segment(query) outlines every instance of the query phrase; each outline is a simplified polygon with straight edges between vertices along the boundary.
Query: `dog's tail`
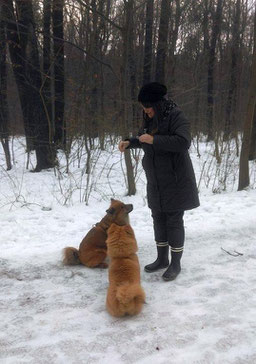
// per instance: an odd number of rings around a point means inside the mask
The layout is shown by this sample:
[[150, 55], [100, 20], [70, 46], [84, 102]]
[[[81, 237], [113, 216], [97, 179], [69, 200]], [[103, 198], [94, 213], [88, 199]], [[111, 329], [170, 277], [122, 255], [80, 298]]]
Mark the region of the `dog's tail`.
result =
[[125, 312], [126, 313], [131, 315], [138, 314], [141, 310], [145, 301], [145, 293], [140, 284], [132, 284], [127, 283], [117, 288], [116, 298], [123, 307]]
[[81, 264], [79, 257], [79, 251], [75, 248], [71, 247], [67, 247], [63, 249], [63, 264], [68, 265], [77, 265]]

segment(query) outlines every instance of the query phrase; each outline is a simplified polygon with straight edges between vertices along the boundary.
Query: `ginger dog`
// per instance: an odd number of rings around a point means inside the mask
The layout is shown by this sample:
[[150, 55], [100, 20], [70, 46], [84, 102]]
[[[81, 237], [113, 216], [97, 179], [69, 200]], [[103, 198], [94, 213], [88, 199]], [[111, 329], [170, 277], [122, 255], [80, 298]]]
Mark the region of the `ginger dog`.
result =
[[107, 234], [107, 230], [113, 222], [119, 224], [129, 223], [129, 218], [128, 214], [133, 210], [133, 204], [125, 204], [117, 200], [111, 199], [111, 204], [108, 210], [106, 210], [107, 214], [103, 217], [101, 221], [95, 224], [95, 225], [87, 234], [82, 241], [78, 249], [71, 247], [66, 247], [63, 252], [64, 257], [62, 262], [67, 265], [73, 265], [82, 264], [86, 266], [91, 268], [96, 267], [105, 268], [108, 266], [105, 260], [107, 256], [107, 248], [106, 244]]
[[141, 311], [145, 300], [145, 294], [140, 284], [140, 270], [139, 261], [136, 253], [138, 249], [137, 244], [133, 230], [129, 224], [121, 226], [113, 222], [108, 230], [107, 247], [107, 253], [110, 258], [109, 273], [109, 286], [106, 301], [106, 306], [109, 313], [117, 318], [126, 315], [136, 315]]

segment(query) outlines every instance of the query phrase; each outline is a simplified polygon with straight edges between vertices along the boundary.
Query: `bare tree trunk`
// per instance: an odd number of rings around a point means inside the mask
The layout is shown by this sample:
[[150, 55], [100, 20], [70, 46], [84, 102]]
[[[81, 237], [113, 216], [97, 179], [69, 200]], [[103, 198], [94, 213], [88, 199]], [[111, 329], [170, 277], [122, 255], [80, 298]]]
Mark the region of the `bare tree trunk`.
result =
[[181, 7], [180, 0], [176, 0], [175, 3], [175, 16], [173, 10], [170, 14], [174, 21], [174, 24], [171, 36], [170, 63], [170, 76], [172, 87], [173, 89], [175, 86], [175, 81], [176, 83], [175, 76], [175, 54], [178, 37], [178, 33], [180, 25], [180, 21], [182, 13], [182, 9]]
[[[195, 73], [195, 79], [196, 85], [194, 95], [194, 105], [195, 112], [193, 134], [198, 134], [199, 131], [205, 133], [206, 129], [205, 118], [201, 116], [203, 115], [205, 108], [204, 110], [205, 105], [201, 102], [204, 97], [205, 80], [205, 76], [207, 73], [207, 63], [209, 52], [209, 0], [203, 0], [203, 12], [202, 29], [203, 43], [203, 47], [202, 51], [199, 51]], [[194, 6], [197, 6], [196, 2]]]
[[157, 53], [156, 62], [155, 79], [156, 81], [164, 84], [166, 80], [165, 79], [165, 68], [167, 49], [168, 31], [168, 27], [170, 12], [170, 0], [162, 0], [161, 5], [161, 11], [160, 20], [159, 31], [158, 42]]
[[[91, 116], [89, 132], [90, 136], [94, 138], [98, 136], [98, 115], [99, 93], [99, 65], [96, 61], [90, 60], [90, 76], [91, 80], [90, 91], [91, 89], [90, 96], [90, 112]], [[96, 11], [96, 0], [92, 0], [91, 6], [93, 10], [93, 14], [92, 19], [93, 27], [91, 37], [90, 47], [90, 51], [95, 57], [99, 58], [99, 26], [98, 21], [99, 23], [99, 17]]]
[[143, 78], [143, 84], [145, 84], [151, 81], [152, 67], [152, 42], [153, 20], [153, 16], [154, 0], [147, 0], [146, 7], [146, 29], [145, 36], [144, 57]]
[[255, 160], [256, 158], [256, 105], [255, 103], [254, 113], [252, 129], [251, 136], [250, 145], [249, 160]]
[[135, 39], [135, 26], [133, 17], [135, 4], [134, 0], [130, 0], [127, 5], [127, 12], [128, 16], [127, 21], [127, 36], [128, 46], [127, 50], [128, 50], [127, 54], [128, 58], [127, 57], [129, 72], [129, 76], [127, 80], [127, 85], [130, 93], [129, 97], [131, 101], [132, 111], [129, 123], [129, 129], [133, 131], [133, 125], [136, 115], [136, 105], [135, 105], [137, 100], [136, 95], [136, 72], [135, 53], [134, 49]]
[[51, 148], [49, 137], [49, 127], [43, 103], [42, 88], [42, 82], [37, 44], [37, 40], [35, 32], [35, 27], [33, 9], [31, 0], [16, 0], [17, 10], [17, 24], [12, 0], [6, 0], [6, 5], [2, 5], [5, 11], [7, 22], [7, 34], [10, 54], [14, 73], [19, 93], [22, 109], [25, 129], [27, 140], [27, 152], [35, 149], [36, 153], [37, 163], [36, 167], [34, 171], [40, 171], [43, 169], [52, 168], [55, 164], [55, 156]]
[[208, 85], [207, 96], [208, 106], [207, 111], [208, 133], [208, 141], [212, 140], [214, 139], [213, 122], [213, 117], [214, 95], [214, 70], [216, 54], [216, 48], [217, 40], [221, 30], [223, 0], [218, 0], [217, 5], [216, 11], [214, 15], [214, 20], [213, 25], [211, 42], [209, 52], [208, 75]]
[[64, 37], [63, 22], [64, 0], [53, 0], [53, 7], [52, 16], [53, 26], [54, 48], [54, 69], [55, 103], [55, 131], [54, 140], [58, 147], [65, 149], [66, 141], [66, 128], [64, 118], [64, 108], [65, 104], [64, 91], [64, 43], [63, 41]]
[[236, 4], [234, 20], [232, 38], [231, 55], [230, 88], [229, 86], [228, 97], [226, 107], [226, 115], [224, 135], [224, 139], [227, 140], [231, 133], [231, 128], [235, 125], [236, 107], [237, 102], [236, 98], [236, 94], [239, 74], [238, 73], [237, 65], [238, 59], [238, 55], [240, 43], [240, 24], [241, 8], [241, 4], [240, 0], [237, 0]]
[[28, 36], [28, 40], [26, 52], [26, 81], [29, 87], [27, 97], [29, 123], [33, 125], [35, 144], [35, 149], [37, 161], [35, 172], [54, 167], [55, 163], [55, 157], [49, 137], [49, 126], [45, 109], [42, 91], [42, 77], [40, 67], [38, 45], [38, 41], [36, 35], [36, 29], [33, 10], [32, 0], [17, 0], [17, 11], [19, 16], [25, 27]]
[[209, 0], [204, 0], [204, 4], [203, 19], [202, 27], [203, 33], [203, 53], [208, 55], [209, 47]]
[[8, 44], [12, 65], [14, 75], [18, 90], [22, 111], [26, 141], [27, 153], [35, 149], [35, 140], [34, 136], [35, 134], [32, 123], [30, 122], [29, 113], [28, 94], [29, 96], [29, 86], [26, 80], [26, 51], [28, 40], [28, 33], [27, 28], [24, 23], [20, 18], [19, 21], [19, 25], [17, 25], [16, 18], [15, 14], [12, 0], [6, 0], [6, 4], [2, 5], [2, 13], [6, 21], [7, 38]]
[[[103, 64], [98, 64], [99, 66], [99, 106], [98, 117], [101, 118], [102, 122], [101, 128], [99, 128], [100, 148], [104, 151], [104, 145], [107, 126], [106, 124], [108, 119], [105, 114], [105, 108], [104, 104], [105, 92], [104, 86], [105, 84]], [[107, 29], [108, 24], [104, 20], [101, 16], [99, 24], [98, 31], [99, 37], [99, 49], [100, 51], [99, 56], [100, 60], [103, 60], [107, 51], [108, 38]], [[110, 11], [110, 1], [100, 0], [99, 7], [100, 12], [105, 14], [108, 18]]]
[[[129, 133], [132, 128], [132, 123], [134, 115], [134, 108], [135, 86], [136, 79], [135, 76], [134, 58], [133, 43], [134, 35], [133, 22], [134, 0], [124, 0], [125, 15], [125, 25], [123, 31], [123, 54], [121, 86], [121, 97], [122, 101], [121, 105], [122, 111], [122, 118], [124, 125], [123, 132], [123, 136], [126, 137]], [[136, 192], [136, 188], [133, 168], [132, 163], [130, 150], [125, 150], [125, 161], [127, 173], [128, 189], [127, 195], [134, 195]]]
[[[100, 132], [100, 128], [105, 129], [103, 125], [99, 123], [101, 103], [101, 85], [102, 81], [101, 74], [101, 65], [93, 60], [89, 60], [90, 82], [90, 114], [91, 114], [89, 130], [91, 137], [95, 137], [99, 136]], [[93, 12], [92, 23], [93, 28], [92, 30], [90, 42], [90, 52], [98, 59], [102, 59], [102, 43], [100, 40], [100, 35], [103, 28], [103, 23], [102, 18], [100, 18], [97, 12], [102, 13], [104, 12], [104, 1], [102, 0], [98, 1], [98, 7], [96, 3], [96, 0], [92, 0], [91, 7]]]
[[[6, 41], [5, 24], [3, 20], [0, 20], [0, 138], [3, 149], [5, 154], [7, 169], [8, 170], [12, 169], [10, 152], [9, 145], [9, 141], [8, 120], [8, 115], [7, 92], [7, 80], [6, 57], [6, 51], [7, 53]], [[0, 18], [2, 14], [0, 6]]]
[[239, 172], [239, 180], [238, 191], [239, 191], [249, 186], [250, 181], [249, 180], [249, 164], [248, 159], [249, 161], [250, 144], [252, 125], [254, 113], [256, 102], [256, 13], [255, 11], [254, 32], [254, 45], [252, 65], [249, 92], [249, 97], [247, 109], [247, 113], [245, 118], [243, 130], [243, 139], [240, 157]]
[[51, 5], [52, 0], [44, 0], [43, 7], [43, 69], [44, 73], [43, 78], [43, 85], [42, 92], [44, 100], [45, 112], [46, 112], [49, 126], [49, 141], [53, 142], [54, 129], [53, 128], [53, 108], [52, 102], [53, 98], [52, 91], [52, 67], [51, 62], [52, 64], [51, 49], [51, 10], [52, 12]]

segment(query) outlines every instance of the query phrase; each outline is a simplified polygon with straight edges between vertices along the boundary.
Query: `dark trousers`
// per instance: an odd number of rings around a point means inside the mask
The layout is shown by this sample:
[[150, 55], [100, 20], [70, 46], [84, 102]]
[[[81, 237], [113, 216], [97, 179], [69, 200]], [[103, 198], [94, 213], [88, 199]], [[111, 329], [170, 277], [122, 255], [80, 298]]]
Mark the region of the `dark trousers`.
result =
[[182, 248], [184, 244], [185, 237], [184, 226], [183, 215], [184, 217], [184, 211], [176, 211], [169, 213], [165, 213], [157, 211], [152, 211], [153, 224], [155, 239], [156, 242], [167, 242], [173, 248]]

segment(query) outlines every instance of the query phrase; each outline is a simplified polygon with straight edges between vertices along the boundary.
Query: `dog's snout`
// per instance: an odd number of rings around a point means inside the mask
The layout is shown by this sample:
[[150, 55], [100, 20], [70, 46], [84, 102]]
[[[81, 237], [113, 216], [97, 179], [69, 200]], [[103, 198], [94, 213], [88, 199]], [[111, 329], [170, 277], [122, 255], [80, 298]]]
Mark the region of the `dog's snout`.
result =
[[129, 214], [133, 209], [133, 205], [132, 204], [128, 204], [127, 203], [126, 208]]

